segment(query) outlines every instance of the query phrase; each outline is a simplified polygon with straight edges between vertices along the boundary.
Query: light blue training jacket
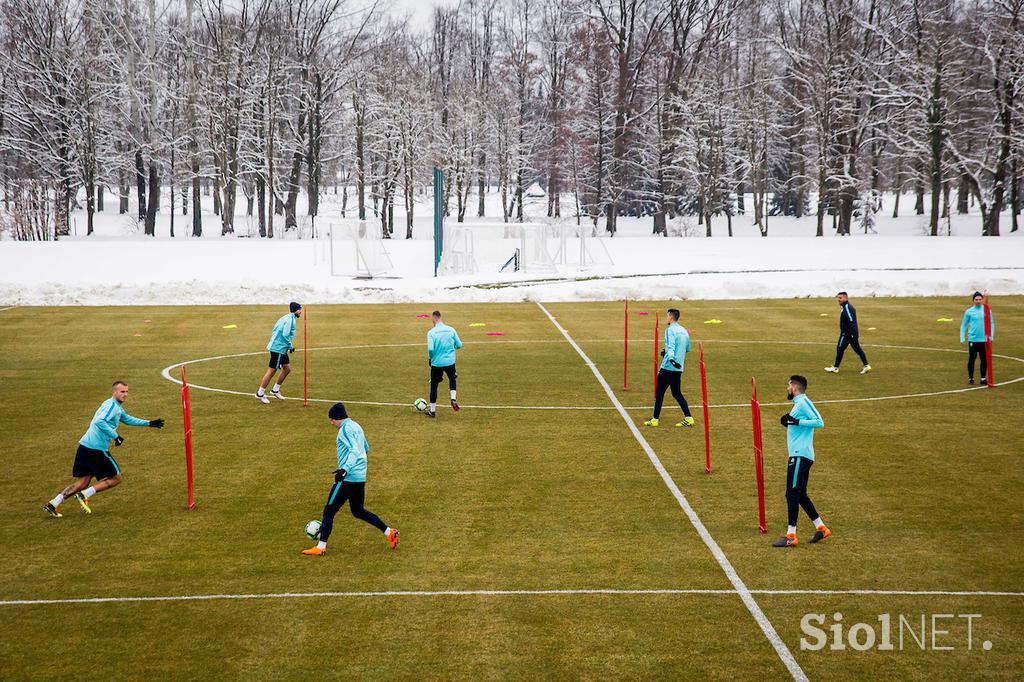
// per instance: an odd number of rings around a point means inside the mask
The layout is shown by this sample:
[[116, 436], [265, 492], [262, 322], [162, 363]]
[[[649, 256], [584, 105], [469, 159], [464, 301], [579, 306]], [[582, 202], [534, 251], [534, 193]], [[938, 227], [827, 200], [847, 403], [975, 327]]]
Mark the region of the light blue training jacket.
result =
[[[689, 334], [685, 328], [677, 322], [673, 322], [666, 327], [664, 334], [664, 347], [665, 353], [660, 366], [663, 369], [676, 372], [682, 372], [685, 361], [685, 354], [689, 352], [691, 347]], [[681, 367], [677, 368], [671, 365], [671, 360], [677, 361]]]
[[287, 353], [293, 346], [293, 342], [296, 331], [296, 316], [292, 313], [288, 313], [280, 318], [274, 326], [267, 347], [268, 351], [280, 353]]
[[809, 398], [804, 393], [793, 397], [793, 406], [789, 414], [801, 422], [797, 425], [791, 425], [787, 427], [787, 442], [789, 457], [804, 457], [814, 462], [813, 436], [815, 429], [824, 428], [823, 419]]
[[430, 365], [434, 367], [444, 367], [454, 365], [456, 361], [456, 350], [462, 348], [462, 343], [454, 329], [440, 321], [427, 332], [427, 348]]
[[345, 481], [357, 483], [366, 481], [368, 444], [362, 428], [350, 418], [346, 418], [339, 428], [336, 444], [338, 468], [347, 471]]
[[127, 414], [121, 405], [115, 398], [111, 397], [102, 403], [93, 418], [87, 431], [78, 442], [85, 447], [100, 451], [108, 451], [111, 441], [118, 436], [117, 427], [121, 422], [133, 426], [148, 426], [150, 421], [137, 418]]
[[[966, 339], [971, 342], [986, 342], [984, 318], [984, 305], [979, 305], [968, 308], [964, 313], [960, 330], [960, 342], [964, 344], [966, 332]], [[990, 314], [991, 333], [994, 340], [994, 316]]]

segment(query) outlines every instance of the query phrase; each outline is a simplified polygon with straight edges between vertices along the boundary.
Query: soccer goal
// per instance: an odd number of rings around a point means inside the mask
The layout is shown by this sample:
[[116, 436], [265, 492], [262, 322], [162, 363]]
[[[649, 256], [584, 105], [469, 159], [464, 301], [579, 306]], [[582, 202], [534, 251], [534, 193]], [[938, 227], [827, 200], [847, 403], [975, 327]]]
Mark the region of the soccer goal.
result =
[[598, 266], [612, 266], [614, 262], [602, 238], [587, 235], [593, 229], [587, 224], [581, 225], [565, 222], [551, 224], [551, 229], [554, 234], [555, 248], [553, 259], [557, 265], [575, 265], [581, 270]]
[[557, 266], [549, 247], [550, 238], [552, 233], [552, 226], [543, 224], [525, 224], [519, 225], [519, 235], [520, 239], [519, 254], [520, 270], [527, 273], [557, 273]]
[[474, 235], [469, 225], [444, 225], [443, 251], [438, 274], [447, 275], [476, 274], [478, 270], [474, 246]]
[[394, 267], [383, 240], [380, 230], [374, 225], [369, 225], [364, 221], [332, 222], [329, 227], [330, 255], [331, 276], [354, 276], [360, 278], [375, 278], [389, 273]]

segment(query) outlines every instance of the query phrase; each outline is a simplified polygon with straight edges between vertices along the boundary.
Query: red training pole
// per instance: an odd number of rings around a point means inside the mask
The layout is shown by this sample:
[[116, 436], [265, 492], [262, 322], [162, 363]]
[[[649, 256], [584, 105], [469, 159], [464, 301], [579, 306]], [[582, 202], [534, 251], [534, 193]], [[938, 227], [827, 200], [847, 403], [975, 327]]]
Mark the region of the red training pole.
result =
[[985, 347], [987, 371], [987, 384], [990, 389], [995, 387], [992, 357], [992, 343], [993, 339], [991, 309], [988, 303], [988, 298], [986, 293], [984, 307], [984, 326], [986, 341]]
[[183, 421], [185, 450], [187, 485], [187, 504], [189, 510], [195, 510], [195, 504], [193, 470], [192, 431], [191, 421], [189, 389], [186, 378], [185, 366], [181, 366]]
[[628, 321], [629, 317], [628, 312], [628, 298], [623, 300], [625, 305], [624, 310], [624, 362], [623, 367], [624, 371], [623, 380], [623, 390], [628, 391]]
[[659, 324], [660, 320], [657, 316], [655, 319], [654, 340], [654, 391], [655, 397], [657, 392], [657, 379], [659, 367], [659, 358], [658, 354], [659, 346]]
[[303, 332], [303, 406], [308, 408], [308, 396], [307, 392], [308, 378], [308, 306], [303, 312], [304, 327]]
[[752, 396], [751, 400], [754, 452], [755, 470], [758, 498], [759, 530], [762, 534], [767, 533], [765, 509], [765, 503], [763, 473], [763, 447], [760, 408], [757, 396], [756, 385], [756, 379], [752, 377]]
[[703, 354], [702, 343], [699, 343], [699, 363], [701, 379], [703, 414], [705, 437], [706, 461], [706, 473], [711, 474], [711, 454], [709, 424], [709, 412], [706, 368]]

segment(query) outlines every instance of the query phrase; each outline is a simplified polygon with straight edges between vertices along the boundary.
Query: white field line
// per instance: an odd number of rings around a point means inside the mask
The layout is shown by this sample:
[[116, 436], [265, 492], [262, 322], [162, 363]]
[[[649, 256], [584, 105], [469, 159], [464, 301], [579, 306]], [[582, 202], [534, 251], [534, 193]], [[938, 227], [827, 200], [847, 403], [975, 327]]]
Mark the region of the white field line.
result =
[[[978, 386], [930, 392], [856, 398], [815, 400], [815, 404], [830, 404], [879, 401], [931, 397], [988, 389], [988, 386]], [[583, 406], [561, 405], [542, 406], [520, 405], [485, 405], [463, 404], [462, 408], [499, 410], [560, 411], [602, 411], [615, 410], [615, 406]], [[175, 363], [161, 370], [161, 375], [168, 381], [180, 385], [181, 381], [171, 376], [171, 371], [183, 366], [226, 359], [264, 355], [266, 351], [259, 351], [207, 357]], [[329, 350], [349, 350], [420, 346], [424, 344], [418, 343], [366, 344], [310, 348], [309, 352]], [[408, 408], [412, 404], [408, 402], [365, 401], [336, 399], [308, 398], [309, 402], [332, 404], [341, 400], [348, 404]], [[707, 341], [709, 343], [795, 345], [834, 345], [827, 342], [797, 341], [731, 340]], [[959, 349], [934, 348], [878, 344], [862, 344], [868, 348], [880, 348], [957, 353], [966, 352]], [[498, 341], [469, 341], [464, 344], [522, 344], [561, 343], [561, 340], [502, 340]], [[191, 388], [224, 394], [252, 397], [253, 393], [189, 383]], [[710, 404], [709, 409], [749, 408], [749, 403]], [[992, 355], [997, 358], [1024, 363], [1024, 358], [997, 354]], [[650, 405], [624, 406], [625, 410], [646, 411], [651, 409]], [[1024, 381], [1024, 375], [1013, 379], [998, 382], [1002, 386]], [[761, 402], [764, 407], [787, 406], [787, 402]], [[621, 340], [589, 340], [587, 343], [617, 343]], [[303, 400], [298, 397], [286, 397], [285, 400]], [[691, 405], [691, 409], [702, 409], [702, 405]]]
[[[40, 599], [16, 599], [0, 600], [0, 606], [91, 604], [149, 602], [180, 602], [238, 600], [262, 600], [328, 598], [456, 597], [486, 597], [620, 595], [631, 596], [658, 595], [721, 595], [730, 596], [740, 594], [734, 589], [636, 588], [632, 589], [602, 588], [581, 588], [575, 589], [438, 590], [342, 591], [266, 593], [243, 593], [187, 595], [98, 597]], [[881, 596], [930, 597], [999, 597], [1024, 598], [1024, 592], [994, 591], [884, 590], [867, 589], [829, 590], [797, 589], [784, 590], [750, 589], [749, 594], [773, 596]]]
[[806, 681], [808, 678], [759, 605], [722, 550], [678, 487], [594, 363], [546, 308], [542, 303], [537, 302], [538, 306], [582, 359], [594, 375], [659, 474], [666, 485], [714, 557], [743, 602], [795, 681]]
[[9, 307], [4, 307], [0, 308], [0, 312], [1, 312], [14, 309], [18, 307], [19, 306], [7, 306]]

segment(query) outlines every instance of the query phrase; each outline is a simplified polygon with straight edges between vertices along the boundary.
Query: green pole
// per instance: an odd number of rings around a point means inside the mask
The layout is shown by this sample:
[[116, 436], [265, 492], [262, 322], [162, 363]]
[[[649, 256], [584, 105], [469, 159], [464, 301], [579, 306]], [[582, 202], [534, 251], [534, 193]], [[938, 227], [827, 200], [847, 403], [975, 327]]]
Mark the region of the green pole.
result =
[[434, 167], [434, 174], [434, 275], [436, 278], [441, 260], [443, 251], [443, 188], [444, 178], [443, 173], [440, 168]]

